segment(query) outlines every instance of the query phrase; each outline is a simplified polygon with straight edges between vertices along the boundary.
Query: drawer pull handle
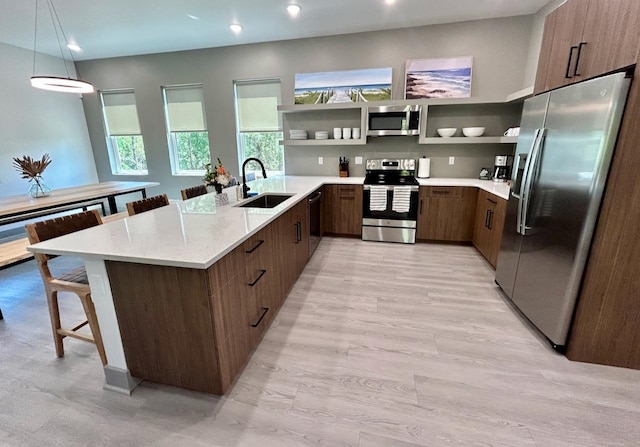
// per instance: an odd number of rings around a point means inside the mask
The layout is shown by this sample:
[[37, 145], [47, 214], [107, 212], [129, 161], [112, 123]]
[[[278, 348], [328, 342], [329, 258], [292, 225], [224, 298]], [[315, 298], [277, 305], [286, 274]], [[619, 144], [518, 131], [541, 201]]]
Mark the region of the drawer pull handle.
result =
[[259, 240], [259, 242], [251, 249], [250, 250], [246, 250], [246, 253], [249, 254], [253, 252], [265, 242], [264, 240]]
[[263, 311], [260, 317], [256, 323], [255, 324], [251, 324], [251, 327], [258, 327], [261, 322], [266, 315], [269, 310], [269, 308], [263, 307], [262, 310]]
[[487, 198], [487, 202], [488, 201], [491, 203], [495, 205], [497, 205], [497, 201], [495, 201], [489, 198]]
[[489, 211], [488, 229], [491, 230], [493, 229], [493, 217], [494, 213], [493, 211]]
[[266, 270], [260, 270], [260, 274], [259, 275], [253, 282], [248, 284], [251, 287], [255, 286], [260, 280], [264, 275], [266, 272]]
[[435, 194], [450, 194], [451, 192], [452, 191], [444, 190], [433, 190], [432, 193]]

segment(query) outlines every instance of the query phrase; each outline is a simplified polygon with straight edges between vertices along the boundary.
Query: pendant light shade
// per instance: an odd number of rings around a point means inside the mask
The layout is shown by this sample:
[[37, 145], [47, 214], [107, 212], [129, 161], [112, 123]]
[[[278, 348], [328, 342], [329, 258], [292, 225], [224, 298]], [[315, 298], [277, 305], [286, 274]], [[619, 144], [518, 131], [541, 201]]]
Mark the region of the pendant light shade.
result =
[[[36, 75], [37, 42], [38, 32], [38, 8], [39, 0], [36, 0], [34, 38], [33, 75], [30, 80], [32, 86], [41, 89], [60, 92], [79, 93], [89, 93], [94, 92], [93, 86], [88, 82], [78, 79], [72, 78], [63, 51], [63, 46], [60, 36], [65, 40], [64, 46], [66, 47], [66, 36], [63, 29], [56, 11], [51, 0], [44, 0], [47, 5], [60, 50], [60, 54], [65, 70], [67, 76], [63, 77], [50, 75]], [[71, 62], [74, 62], [73, 55], [70, 51]]]

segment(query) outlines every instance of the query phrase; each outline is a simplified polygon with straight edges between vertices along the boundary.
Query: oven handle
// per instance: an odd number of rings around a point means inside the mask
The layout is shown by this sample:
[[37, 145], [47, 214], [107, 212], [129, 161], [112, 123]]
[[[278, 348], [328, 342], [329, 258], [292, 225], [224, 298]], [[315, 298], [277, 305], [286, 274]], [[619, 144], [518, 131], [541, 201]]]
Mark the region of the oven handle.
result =
[[[384, 187], [385, 189], [393, 191], [396, 187], [405, 187], [402, 185], [374, 185], [372, 186], [380, 187]], [[419, 186], [413, 185], [410, 186], [412, 192], [417, 191], [419, 191]], [[370, 190], [372, 185], [363, 185], [363, 189], [366, 190]]]

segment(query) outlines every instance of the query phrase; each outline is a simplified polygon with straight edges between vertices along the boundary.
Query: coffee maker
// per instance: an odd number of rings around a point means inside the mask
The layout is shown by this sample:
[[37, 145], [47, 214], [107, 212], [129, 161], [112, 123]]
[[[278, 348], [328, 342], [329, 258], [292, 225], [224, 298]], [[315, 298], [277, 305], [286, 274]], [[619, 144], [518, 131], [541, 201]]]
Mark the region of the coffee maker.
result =
[[495, 182], [505, 182], [510, 179], [513, 157], [509, 155], [499, 155], [495, 157], [493, 180]]

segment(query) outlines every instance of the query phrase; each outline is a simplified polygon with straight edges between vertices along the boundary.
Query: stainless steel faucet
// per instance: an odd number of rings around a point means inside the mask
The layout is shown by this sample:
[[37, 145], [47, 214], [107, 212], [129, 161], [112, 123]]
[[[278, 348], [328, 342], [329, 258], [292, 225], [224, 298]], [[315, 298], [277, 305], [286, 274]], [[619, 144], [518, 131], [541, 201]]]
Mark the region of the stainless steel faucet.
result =
[[248, 198], [248, 191], [251, 189], [247, 186], [246, 179], [245, 168], [248, 162], [255, 161], [261, 166], [263, 178], [267, 178], [266, 170], [262, 161], [256, 158], [252, 157], [247, 159], [243, 162], [242, 169], [242, 175], [243, 179], [242, 194], [243, 198]]

